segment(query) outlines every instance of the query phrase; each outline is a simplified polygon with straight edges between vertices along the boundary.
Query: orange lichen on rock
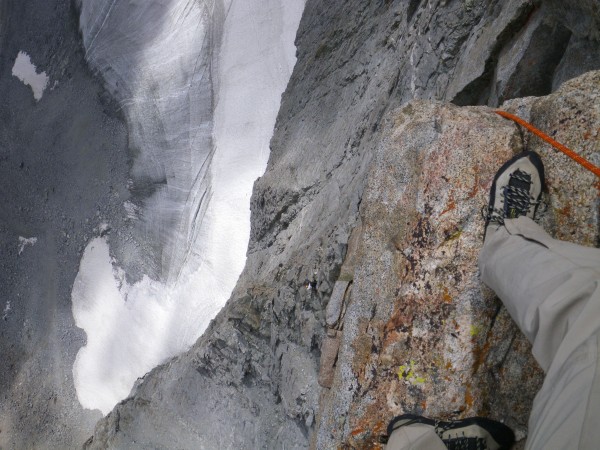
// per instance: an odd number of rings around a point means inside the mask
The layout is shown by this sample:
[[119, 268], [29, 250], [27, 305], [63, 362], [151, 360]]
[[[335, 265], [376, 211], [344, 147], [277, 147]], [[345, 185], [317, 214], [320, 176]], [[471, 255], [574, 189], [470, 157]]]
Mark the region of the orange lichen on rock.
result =
[[471, 410], [473, 406], [474, 400], [471, 390], [471, 385], [469, 384], [468, 383], [465, 389], [464, 400], [465, 405], [468, 410]]
[[441, 216], [455, 209], [456, 207], [456, 203], [452, 197], [452, 195], [450, 195], [450, 199], [447, 204], [446, 209], [445, 209], [440, 213], [440, 217]]
[[442, 298], [445, 303], [452, 303], [452, 298], [449, 293], [448, 289], [445, 287], [444, 286], [442, 294]]
[[411, 305], [404, 305], [404, 308], [397, 307], [387, 322], [384, 329], [386, 333], [405, 327], [409, 326], [412, 322], [414, 313]]

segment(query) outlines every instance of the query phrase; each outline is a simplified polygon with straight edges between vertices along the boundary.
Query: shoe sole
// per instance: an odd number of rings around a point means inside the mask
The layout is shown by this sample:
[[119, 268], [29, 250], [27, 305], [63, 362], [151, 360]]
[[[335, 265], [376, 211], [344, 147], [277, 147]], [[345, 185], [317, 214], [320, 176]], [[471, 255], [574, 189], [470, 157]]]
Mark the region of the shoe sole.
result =
[[[471, 426], [475, 426], [479, 427], [489, 434], [496, 442], [499, 446], [499, 450], [510, 449], [515, 441], [515, 436], [513, 431], [507, 426], [497, 421], [483, 417], [474, 417], [452, 421], [438, 421], [422, 416], [411, 414], [404, 414], [393, 419], [388, 426], [386, 435], [390, 436], [398, 428], [416, 423], [428, 425], [435, 427], [436, 422], [448, 431], [464, 428]], [[446, 428], [447, 425], [452, 425], [450, 428]]]

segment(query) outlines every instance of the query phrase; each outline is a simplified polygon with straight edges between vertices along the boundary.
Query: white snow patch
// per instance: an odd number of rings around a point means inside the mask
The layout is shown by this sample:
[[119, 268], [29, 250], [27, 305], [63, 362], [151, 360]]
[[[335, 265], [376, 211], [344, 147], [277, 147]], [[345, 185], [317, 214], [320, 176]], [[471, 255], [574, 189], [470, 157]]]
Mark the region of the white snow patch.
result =
[[25, 84], [31, 86], [35, 100], [38, 101], [42, 98], [44, 91], [48, 85], [49, 79], [45, 72], [38, 72], [34, 64], [32, 63], [29, 55], [23, 51], [20, 51], [15, 61], [12, 71], [12, 75], [15, 76]]
[[[164, 284], [146, 277], [132, 285], [128, 284], [122, 269], [115, 266], [111, 260], [107, 241], [101, 237], [93, 239], [85, 250], [72, 292], [73, 314], [77, 325], [87, 333], [87, 344], [77, 355], [73, 370], [77, 395], [83, 407], [108, 413], [116, 403], [126, 397], [137, 379], [165, 360], [188, 349], [202, 333], [229, 297], [244, 266], [250, 228], [249, 201], [254, 181], [264, 172], [269, 153], [269, 144], [281, 98], [295, 62], [295, 47], [293, 43], [305, 0], [246, 0], [242, 2], [232, 2], [227, 14], [215, 82], [217, 102], [214, 119], [215, 154], [211, 167], [212, 183], [212, 198], [201, 224], [192, 224], [191, 229], [200, 228], [190, 241], [178, 243], [187, 247], [172, 253], [185, 256], [180, 270]], [[126, 201], [124, 206], [129, 217], [133, 219], [148, 212]], [[159, 209], [174, 206], [164, 203]]]
[[167, 287], [147, 277], [132, 285], [128, 284], [122, 270], [115, 266], [109, 254], [109, 247], [105, 238], [95, 238], [86, 247], [72, 291], [73, 313], [77, 327], [85, 329], [87, 336], [87, 344], [77, 355], [73, 370], [79, 401], [84, 408], [100, 409], [105, 415], [121, 400], [128, 395], [136, 379], [170, 357], [187, 349], [203, 331], [219, 309], [220, 305], [205, 301], [218, 288], [211, 284], [212, 279], [196, 274], [190, 274], [177, 286]]
[[2, 319], [5, 320], [6, 320], [11, 309], [11, 304], [8, 300], [3, 311], [3, 315]]
[[32, 246], [37, 243], [37, 237], [27, 238], [20, 236], [19, 237], [19, 244], [18, 255], [21, 255], [27, 245], [31, 245]]

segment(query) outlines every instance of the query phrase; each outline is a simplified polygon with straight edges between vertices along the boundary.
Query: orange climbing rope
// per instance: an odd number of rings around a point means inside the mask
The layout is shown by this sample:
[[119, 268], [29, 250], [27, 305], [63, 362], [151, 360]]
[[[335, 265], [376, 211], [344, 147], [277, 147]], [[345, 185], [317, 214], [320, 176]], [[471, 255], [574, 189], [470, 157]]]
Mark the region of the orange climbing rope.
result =
[[596, 166], [562, 144], [556, 141], [547, 135], [519, 117], [504, 111], [496, 110], [496, 113], [503, 117], [513, 121], [524, 127], [557, 149], [563, 152], [569, 157], [599, 177], [600, 177], [600, 168]]

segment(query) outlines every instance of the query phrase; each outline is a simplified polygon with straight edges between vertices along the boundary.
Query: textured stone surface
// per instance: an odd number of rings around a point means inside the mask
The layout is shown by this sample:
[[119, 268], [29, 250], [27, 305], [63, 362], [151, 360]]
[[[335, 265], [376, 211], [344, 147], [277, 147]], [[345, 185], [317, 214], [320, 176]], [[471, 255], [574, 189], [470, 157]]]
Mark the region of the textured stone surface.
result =
[[[337, 373], [330, 391], [323, 401], [316, 448], [330, 448], [343, 441], [352, 448], [375, 447], [390, 417], [403, 413], [417, 413], [435, 417], [452, 418], [481, 415], [504, 421], [516, 430], [519, 440], [525, 437], [530, 405], [542, 379], [542, 373], [529, 354], [531, 348], [492, 293], [479, 282], [476, 263], [483, 232], [479, 209], [487, 201], [489, 186], [499, 164], [524, 147], [516, 126], [485, 109], [462, 109], [434, 104], [412, 103], [388, 116], [386, 130], [371, 170], [361, 206], [363, 227], [361, 261], [356, 269], [352, 297], [347, 311]], [[540, 153], [547, 169], [547, 207], [539, 222], [556, 238], [596, 247], [600, 236], [598, 182], [596, 177], [538, 139], [528, 138], [526, 148]], [[589, 160], [597, 160], [600, 148], [599, 129], [600, 72], [594, 72], [569, 82], [555, 95], [511, 102], [508, 106]]]
[[329, 301], [327, 306], [326, 313], [326, 322], [329, 327], [334, 327], [339, 320], [342, 314], [344, 298], [350, 281], [344, 280], [338, 280], [335, 284]]
[[[522, 145], [516, 126], [484, 109], [464, 109], [438, 104], [414, 103], [407, 109], [397, 109], [413, 98], [451, 100], [461, 103], [488, 103], [498, 56], [513, 36], [528, 26], [534, 2], [413, 2], [309, 1], [297, 36], [298, 60], [279, 113], [267, 173], [256, 182], [252, 199], [252, 230], [247, 265], [227, 306], [190, 351], [147, 375], [130, 398], [99, 423], [91, 447], [194, 446], [246, 448], [282, 448], [314, 446], [324, 448], [372, 446], [392, 414], [413, 406], [426, 412], [446, 416], [485, 413], [508, 421], [523, 438], [532, 395], [541, 378], [528, 353], [528, 345], [493, 295], [478, 283], [474, 261], [482, 241], [479, 210], [486, 201], [486, 190], [498, 164]], [[317, 384], [321, 346], [325, 333], [325, 310], [336, 281], [353, 279], [353, 299], [347, 307], [334, 387], [323, 391]], [[315, 291], [307, 291], [302, 283], [316, 271], [318, 284]], [[578, 32], [569, 21], [561, 24], [574, 35]], [[369, 170], [371, 175], [367, 194], [363, 192]], [[535, 70], [520, 75], [526, 83]], [[362, 216], [363, 229], [354, 232]]]
[[572, 36], [564, 55], [555, 71], [552, 86], [553, 91], [557, 89], [564, 81], [571, 79], [586, 72], [600, 69], [600, 60], [598, 57], [597, 42], [588, 39]]
[[340, 343], [341, 332], [334, 330], [328, 330], [327, 335], [323, 340], [321, 346], [320, 366], [318, 382], [320, 386], [327, 388], [331, 388], [332, 386], [335, 373], [335, 370]]
[[491, 85], [491, 91], [488, 104], [495, 105], [500, 104], [506, 99], [534, 95], [542, 95], [551, 91], [554, 72], [565, 52], [566, 47], [571, 36], [571, 32], [557, 21], [547, 19], [544, 8], [533, 11], [528, 19], [528, 25], [517, 32], [500, 51], [494, 76], [495, 80]]
[[[356, 447], [375, 445], [389, 418], [408, 411], [445, 418], [485, 415], [522, 427], [527, 423], [527, 408], [515, 413], [513, 405], [530, 403], [540, 380], [540, 372], [527, 356], [528, 347], [521, 342], [513, 346], [518, 331], [506, 320], [498, 322], [501, 329], [496, 328], [497, 317], [505, 314], [496, 299], [478, 280], [477, 259], [482, 240], [483, 225], [479, 210], [487, 200], [489, 186], [498, 165], [521, 148], [521, 140], [514, 126], [487, 109], [468, 109], [416, 101], [387, 115], [384, 135], [371, 170], [361, 206], [363, 227], [361, 259], [355, 273], [353, 294], [346, 316], [339, 369], [330, 394], [331, 401], [323, 403], [321, 427], [318, 432], [317, 448], [328, 448], [343, 440]], [[489, 407], [498, 385], [504, 382], [515, 384], [515, 379], [529, 381], [521, 396], [507, 398], [503, 409]], [[511, 368], [514, 352], [527, 364]], [[488, 361], [491, 348], [502, 353]], [[506, 371], [505, 367], [516, 369], [517, 373]], [[497, 348], [507, 338], [508, 345]]]

